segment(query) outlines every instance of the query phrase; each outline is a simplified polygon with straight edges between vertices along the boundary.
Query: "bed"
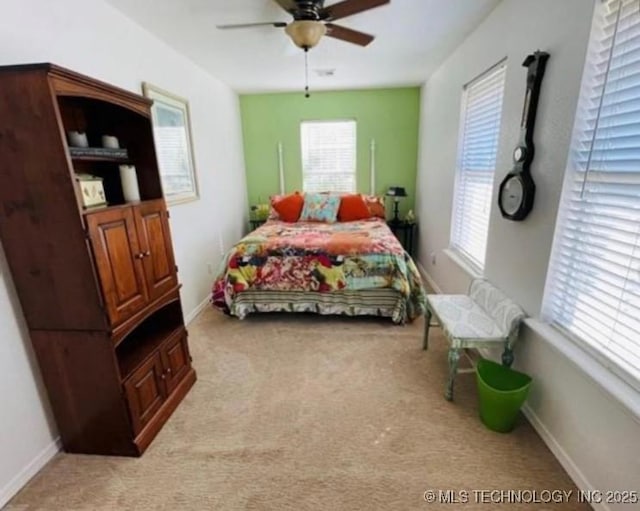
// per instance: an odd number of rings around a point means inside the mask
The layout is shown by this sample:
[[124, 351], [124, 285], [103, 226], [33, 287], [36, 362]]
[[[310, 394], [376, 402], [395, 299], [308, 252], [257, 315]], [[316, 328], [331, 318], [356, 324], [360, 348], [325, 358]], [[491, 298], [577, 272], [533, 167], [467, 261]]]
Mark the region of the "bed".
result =
[[409, 322], [424, 313], [426, 297], [417, 268], [384, 221], [378, 218], [370, 218], [365, 220], [333, 223], [305, 222], [293, 223], [271, 220], [246, 236], [229, 251], [224, 259], [222, 269], [213, 286], [212, 303], [225, 312], [241, 319], [254, 312], [312, 312], [322, 314], [369, 315], [388, 317], [398, 324]]

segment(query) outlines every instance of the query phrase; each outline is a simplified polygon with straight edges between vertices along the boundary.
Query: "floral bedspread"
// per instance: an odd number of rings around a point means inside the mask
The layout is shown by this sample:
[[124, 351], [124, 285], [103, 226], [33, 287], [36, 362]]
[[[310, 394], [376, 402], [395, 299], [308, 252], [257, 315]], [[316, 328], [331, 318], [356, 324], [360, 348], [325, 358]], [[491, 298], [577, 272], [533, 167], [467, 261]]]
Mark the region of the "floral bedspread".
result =
[[222, 310], [229, 311], [237, 294], [249, 289], [265, 291], [310, 291], [331, 293], [342, 290], [354, 290], [388, 288], [397, 290], [406, 301], [406, 320], [411, 320], [423, 313], [425, 308], [425, 294], [418, 271], [414, 263], [382, 219], [370, 219], [363, 221], [331, 223], [304, 222], [290, 223], [270, 221], [247, 235], [228, 252], [223, 262], [223, 269], [213, 285], [213, 304]]

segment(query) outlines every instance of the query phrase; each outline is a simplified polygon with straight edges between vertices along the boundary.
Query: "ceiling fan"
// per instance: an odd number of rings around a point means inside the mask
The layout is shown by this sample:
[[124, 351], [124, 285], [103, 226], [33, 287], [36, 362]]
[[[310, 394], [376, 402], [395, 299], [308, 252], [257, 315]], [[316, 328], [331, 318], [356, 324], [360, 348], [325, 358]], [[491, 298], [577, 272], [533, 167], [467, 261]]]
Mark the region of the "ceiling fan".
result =
[[344, 0], [325, 7], [325, 0], [273, 0], [294, 18], [290, 23], [280, 22], [266, 22], [226, 25], [218, 25], [217, 29], [228, 29], [247, 28], [261, 26], [272, 26], [278, 28], [283, 28], [297, 46], [307, 51], [317, 45], [323, 35], [365, 47], [374, 40], [374, 36], [339, 25], [332, 23], [334, 21], [390, 3], [390, 0]]

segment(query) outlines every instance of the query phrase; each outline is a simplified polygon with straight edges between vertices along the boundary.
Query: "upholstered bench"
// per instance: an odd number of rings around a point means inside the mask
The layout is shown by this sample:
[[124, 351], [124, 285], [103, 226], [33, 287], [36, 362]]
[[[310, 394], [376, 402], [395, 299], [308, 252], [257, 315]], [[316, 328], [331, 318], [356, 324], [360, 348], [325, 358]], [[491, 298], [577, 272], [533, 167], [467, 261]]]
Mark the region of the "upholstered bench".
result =
[[[453, 389], [455, 377], [458, 372], [458, 366], [461, 349], [470, 348], [504, 346], [502, 357], [503, 365], [510, 366], [513, 361], [513, 345], [517, 339], [520, 325], [524, 315], [523, 310], [502, 292], [485, 279], [475, 279], [471, 284], [468, 295], [454, 295], [432, 294], [428, 295], [423, 350], [428, 349], [429, 326], [440, 326], [450, 343], [448, 355], [449, 375], [445, 395], [446, 400], [453, 400]], [[437, 323], [431, 325], [432, 317]]]

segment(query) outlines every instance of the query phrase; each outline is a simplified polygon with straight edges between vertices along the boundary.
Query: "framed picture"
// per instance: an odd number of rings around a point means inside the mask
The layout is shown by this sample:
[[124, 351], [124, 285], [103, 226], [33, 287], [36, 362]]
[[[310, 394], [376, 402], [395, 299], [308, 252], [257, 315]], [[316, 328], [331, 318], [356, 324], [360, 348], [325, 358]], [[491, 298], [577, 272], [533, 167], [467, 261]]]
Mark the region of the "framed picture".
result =
[[188, 101], [156, 87], [144, 81], [143, 86], [143, 92], [146, 97], [154, 101], [151, 110], [156, 151], [164, 195], [168, 204], [176, 204], [199, 199], [193, 151]]

